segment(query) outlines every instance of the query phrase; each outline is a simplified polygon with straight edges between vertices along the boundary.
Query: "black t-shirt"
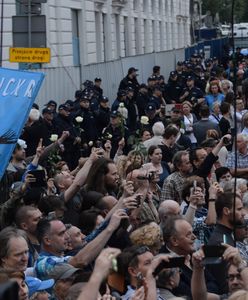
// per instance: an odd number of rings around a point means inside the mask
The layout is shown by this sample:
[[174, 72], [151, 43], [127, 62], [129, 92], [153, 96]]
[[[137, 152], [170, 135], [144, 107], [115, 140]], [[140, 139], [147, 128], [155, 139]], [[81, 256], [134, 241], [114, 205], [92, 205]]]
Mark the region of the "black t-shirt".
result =
[[76, 193], [69, 201], [65, 202], [64, 197], [64, 192], [60, 194], [60, 200], [64, 202], [66, 207], [66, 211], [64, 213], [63, 221], [65, 224], [69, 223], [73, 225], [78, 227], [79, 223], [79, 219], [81, 211], [82, 203], [82, 199], [80, 193]]

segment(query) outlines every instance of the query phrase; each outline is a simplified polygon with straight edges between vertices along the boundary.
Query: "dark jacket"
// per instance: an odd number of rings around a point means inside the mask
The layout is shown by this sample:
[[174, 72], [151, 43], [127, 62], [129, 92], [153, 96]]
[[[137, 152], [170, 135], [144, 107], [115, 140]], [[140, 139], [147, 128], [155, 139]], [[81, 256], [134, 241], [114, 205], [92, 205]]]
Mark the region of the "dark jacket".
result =
[[98, 132], [98, 136], [101, 137], [102, 132], [104, 128], [108, 126], [110, 121], [110, 110], [107, 106], [107, 108], [104, 108], [100, 105], [98, 110], [94, 112], [94, 114], [96, 121], [96, 125]]
[[[214, 265], [208, 265], [208, 269], [216, 280], [220, 289], [220, 293], [223, 294], [228, 293], [228, 287], [227, 280], [225, 280], [227, 277], [227, 263], [228, 262], [224, 261], [220, 264]], [[226, 238], [226, 243], [232, 246], [236, 246], [235, 245], [233, 237], [233, 233], [231, 229], [221, 224], [217, 223], [217, 224], [209, 240], [208, 244], [211, 245], [219, 245], [224, 242], [223, 237], [225, 234]]]
[[80, 128], [82, 129], [81, 134], [82, 143], [88, 143], [88, 142], [97, 140], [98, 136], [98, 132], [96, 124], [96, 120], [93, 113], [88, 109], [81, 108], [75, 113], [75, 117], [80, 116], [84, 119], [83, 120], [81, 124], [80, 122]]
[[193, 124], [193, 132], [196, 138], [198, 145], [200, 145], [206, 138], [206, 134], [207, 130], [212, 129], [218, 130], [216, 131], [219, 132], [219, 126], [211, 121], [207, 120], [203, 119], [205, 120], [201, 120]]
[[131, 79], [128, 75], [122, 79], [119, 85], [118, 91], [119, 90], [125, 90], [130, 87], [135, 91], [135, 96], [137, 95], [139, 88], [139, 84], [137, 80], [137, 78], [133, 78]]

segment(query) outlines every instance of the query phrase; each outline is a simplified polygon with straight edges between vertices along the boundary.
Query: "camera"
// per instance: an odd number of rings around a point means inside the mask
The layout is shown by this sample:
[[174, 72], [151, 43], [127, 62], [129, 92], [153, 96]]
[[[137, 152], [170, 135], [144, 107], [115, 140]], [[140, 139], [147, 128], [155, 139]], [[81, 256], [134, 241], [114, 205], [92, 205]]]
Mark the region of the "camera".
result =
[[226, 137], [223, 137], [223, 143], [224, 145], [228, 145], [232, 144], [232, 140]]
[[154, 180], [156, 176], [156, 171], [151, 171], [150, 173], [149, 171], [148, 178], [149, 183], [150, 182]]

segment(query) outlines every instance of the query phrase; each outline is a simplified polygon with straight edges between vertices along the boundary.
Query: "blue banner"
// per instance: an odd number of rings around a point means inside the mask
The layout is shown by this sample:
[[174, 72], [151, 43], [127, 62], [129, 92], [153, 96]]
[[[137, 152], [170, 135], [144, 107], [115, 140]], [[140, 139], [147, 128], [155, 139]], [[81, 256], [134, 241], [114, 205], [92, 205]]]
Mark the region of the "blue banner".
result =
[[33, 103], [38, 93], [44, 78], [44, 74], [25, 71], [21, 71], [10, 69], [0, 68], [0, 179], [1, 179], [7, 166], [12, 153], [15, 147], [16, 142], [22, 131], [24, 125], [27, 119]]

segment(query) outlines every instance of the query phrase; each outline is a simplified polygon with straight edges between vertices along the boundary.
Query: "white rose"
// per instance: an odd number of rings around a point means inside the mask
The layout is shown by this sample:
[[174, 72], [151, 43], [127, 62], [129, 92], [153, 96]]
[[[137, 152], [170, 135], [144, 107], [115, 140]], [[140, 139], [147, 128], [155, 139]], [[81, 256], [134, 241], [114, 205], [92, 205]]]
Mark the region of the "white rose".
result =
[[149, 124], [149, 118], [146, 116], [141, 116], [140, 122], [142, 123], [140, 124], [147, 125]]
[[108, 134], [107, 138], [110, 139], [112, 138], [112, 135], [110, 134]]
[[77, 123], [81, 123], [83, 120], [84, 119], [80, 116], [76, 117], [75, 119]]
[[56, 134], [52, 134], [50, 138], [50, 141], [54, 142], [58, 140], [58, 135]]
[[88, 145], [91, 147], [93, 146], [93, 141], [89, 141]]
[[127, 119], [128, 117], [128, 110], [123, 106], [124, 107], [119, 107], [118, 110], [124, 119]]

